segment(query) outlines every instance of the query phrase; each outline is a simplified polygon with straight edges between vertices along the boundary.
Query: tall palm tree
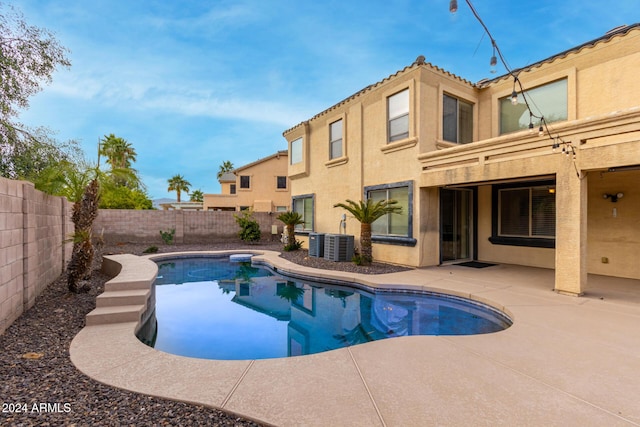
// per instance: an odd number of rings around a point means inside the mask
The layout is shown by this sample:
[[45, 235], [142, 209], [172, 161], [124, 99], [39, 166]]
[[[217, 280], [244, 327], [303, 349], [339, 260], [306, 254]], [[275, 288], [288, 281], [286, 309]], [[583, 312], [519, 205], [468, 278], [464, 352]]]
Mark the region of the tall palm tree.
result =
[[372, 261], [371, 224], [380, 218], [387, 214], [400, 213], [402, 209], [400, 206], [395, 206], [398, 202], [395, 200], [381, 200], [375, 203], [371, 199], [367, 199], [365, 203], [361, 200], [357, 203], [347, 198], [346, 203], [337, 203], [333, 207], [341, 207], [353, 215], [353, 217], [361, 223], [361, 231], [360, 240], [362, 265], [369, 265]]
[[304, 224], [304, 221], [300, 213], [291, 211], [283, 212], [278, 215], [277, 219], [284, 223], [286, 228], [287, 236], [287, 244], [284, 248], [296, 249], [295, 240], [295, 226], [300, 224]]
[[131, 144], [123, 138], [110, 134], [109, 136], [105, 135], [100, 144], [99, 153], [107, 158], [106, 162], [110, 164], [112, 170], [117, 169], [129, 169], [136, 160], [137, 154], [135, 150]]
[[181, 192], [188, 193], [191, 186], [191, 183], [184, 179], [183, 175], [176, 175], [167, 181], [169, 185], [167, 191], [176, 191], [177, 195], [177, 202], [180, 203], [181, 201]]
[[217, 174], [217, 179], [220, 179], [225, 173], [230, 172], [234, 169], [234, 164], [233, 166], [232, 162], [227, 160], [228, 161], [224, 161], [219, 167], [219, 170]]

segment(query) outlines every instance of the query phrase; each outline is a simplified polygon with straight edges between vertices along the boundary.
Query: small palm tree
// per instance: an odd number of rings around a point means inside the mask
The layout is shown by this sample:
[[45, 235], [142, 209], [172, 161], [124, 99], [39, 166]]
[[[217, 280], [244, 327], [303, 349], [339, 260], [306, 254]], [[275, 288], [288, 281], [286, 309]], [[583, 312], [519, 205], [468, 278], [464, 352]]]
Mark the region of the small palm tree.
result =
[[371, 199], [367, 199], [366, 202], [361, 201], [357, 202], [347, 199], [345, 203], [337, 203], [333, 207], [341, 207], [353, 215], [353, 217], [361, 223], [360, 247], [361, 259], [362, 265], [371, 265], [372, 259], [371, 224], [387, 214], [400, 213], [402, 208], [398, 206], [394, 206], [398, 203], [396, 200], [381, 200], [374, 203]]
[[295, 231], [295, 225], [305, 224], [304, 223], [301, 213], [290, 211], [280, 213], [277, 218], [277, 219], [285, 224], [286, 231], [287, 237], [287, 244], [285, 248], [289, 248], [291, 249], [296, 248]]
[[192, 191], [190, 195], [190, 201], [195, 202], [203, 202], [203, 198], [204, 198], [203, 192], [199, 189]]
[[219, 167], [219, 170], [217, 174], [217, 179], [220, 179], [225, 173], [230, 172], [234, 169], [234, 164], [233, 166], [232, 162], [227, 160], [228, 161], [224, 161]]
[[180, 203], [181, 201], [181, 194], [183, 191], [188, 194], [191, 184], [181, 175], [176, 175], [167, 181], [169, 185], [167, 191], [176, 191], [177, 195], [177, 202]]

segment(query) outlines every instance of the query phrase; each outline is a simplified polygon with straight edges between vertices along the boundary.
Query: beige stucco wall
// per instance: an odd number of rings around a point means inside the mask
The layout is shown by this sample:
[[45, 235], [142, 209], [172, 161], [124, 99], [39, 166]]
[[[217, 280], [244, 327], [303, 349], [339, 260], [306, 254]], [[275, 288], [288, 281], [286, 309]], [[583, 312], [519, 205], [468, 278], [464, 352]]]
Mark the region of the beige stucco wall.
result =
[[[291, 203], [290, 180], [287, 178], [287, 189], [277, 189], [277, 176], [288, 176], [288, 153], [279, 153], [235, 170], [236, 178], [236, 195], [230, 194], [230, 183], [226, 182], [221, 183], [222, 187], [222, 194], [204, 194], [203, 209], [208, 210], [224, 207], [239, 210], [243, 207], [250, 207], [256, 212], [275, 212], [278, 207], [284, 207], [289, 211]], [[240, 176], [250, 176], [250, 189], [240, 189]]]
[[[640, 278], [640, 264], [639, 260], [640, 240], [640, 171], [628, 172], [591, 172], [588, 177], [588, 269], [590, 273], [632, 278]], [[609, 199], [603, 199], [603, 194], [616, 194], [620, 192], [625, 196], [614, 203]], [[603, 263], [602, 258], [607, 258], [608, 263]]]
[[[475, 86], [430, 65], [414, 64], [284, 133], [288, 143], [299, 137], [304, 137], [303, 162], [289, 167], [292, 195], [315, 194], [315, 231], [336, 233], [341, 212], [332, 205], [346, 199], [361, 200], [365, 186], [406, 181], [414, 182], [413, 216], [413, 236], [419, 242], [413, 247], [374, 243], [374, 258], [389, 262], [418, 266], [439, 264], [439, 206], [438, 189], [445, 186], [478, 187], [477, 259], [557, 269], [557, 285], [578, 294], [588, 272], [640, 279], [637, 264], [630, 258], [640, 250], [639, 228], [631, 225], [629, 218], [640, 219], [640, 207], [631, 196], [618, 202], [620, 210], [616, 221], [601, 219], [611, 214], [612, 203], [603, 199], [594, 177], [612, 167], [640, 164], [640, 84], [633, 71], [640, 69], [640, 29], [634, 29], [623, 37], [617, 36], [537, 65], [521, 72], [518, 77], [527, 89], [562, 78], [567, 78], [568, 120], [551, 124], [550, 130], [575, 148], [576, 158], [552, 151], [552, 139], [527, 130], [499, 136], [499, 99], [513, 91], [513, 79], [508, 76], [484, 86]], [[556, 249], [498, 245], [490, 243], [492, 214], [491, 182], [536, 179], [557, 180]], [[445, 92], [474, 103], [474, 144], [454, 145], [442, 141], [442, 97]], [[410, 134], [407, 140], [386, 144], [386, 97], [405, 88], [410, 90]], [[344, 158], [329, 161], [329, 124], [341, 117], [344, 121]], [[611, 173], [603, 174], [613, 187], [627, 188], [640, 183], [639, 171], [623, 178]], [[347, 219], [347, 233], [359, 235], [359, 225], [354, 219]], [[609, 264], [600, 263], [603, 256], [609, 257]], [[633, 188], [622, 192], [633, 194]], [[607, 231], [615, 226], [615, 234]]]

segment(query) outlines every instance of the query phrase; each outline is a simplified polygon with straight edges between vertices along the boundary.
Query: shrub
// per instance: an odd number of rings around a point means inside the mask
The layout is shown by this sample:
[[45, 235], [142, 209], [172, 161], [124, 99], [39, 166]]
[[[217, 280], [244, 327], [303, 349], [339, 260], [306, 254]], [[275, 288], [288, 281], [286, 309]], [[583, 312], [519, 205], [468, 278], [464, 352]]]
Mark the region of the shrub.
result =
[[156, 246], [151, 246], [149, 247], [142, 252], [144, 253], [157, 253], [158, 251], [158, 247]]
[[261, 231], [258, 222], [253, 218], [253, 214], [251, 210], [247, 210], [238, 215], [233, 215], [236, 221], [240, 227], [240, 230], [238, 234], [241, 240], [249, 243], [253, 243], [259, 241], [261, 237]]
[[169, 244], [169, 245], [173, 244], [175, 232], [175, 229], [170, 229], [172, 230], [166, 231], [160, 230], [160, 234], [162, 239], [165, 244]]
[[302, 242], [297, 240], [294, 238], [292, 242], [285, 245], [283, 249], [285, 251], [294, 251], [300, 249], [302, 246]]

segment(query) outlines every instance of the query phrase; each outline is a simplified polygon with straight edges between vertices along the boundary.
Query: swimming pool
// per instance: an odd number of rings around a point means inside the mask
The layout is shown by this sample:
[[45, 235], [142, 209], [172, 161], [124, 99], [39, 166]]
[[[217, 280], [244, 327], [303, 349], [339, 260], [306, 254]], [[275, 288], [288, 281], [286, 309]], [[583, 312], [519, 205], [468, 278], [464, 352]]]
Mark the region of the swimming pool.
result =
[[265, 268], [252, 266], [250, 262], [231, 263], [228, 256], [224, 258], [198, 257], [158, 261], [159, 273], [154, 285], [155, 307], [136, 335], [141, 341], [161, 351], [191, 357], [226, 360], [265, 359], [313, 354], [376, 340], [409, 335], [465, 335], [497, 332], [510, 326], [511, 322], [504, 314], [486, 305], [453, 296], [403, 291], [377, 291], [289, 278], [275, 274]]

